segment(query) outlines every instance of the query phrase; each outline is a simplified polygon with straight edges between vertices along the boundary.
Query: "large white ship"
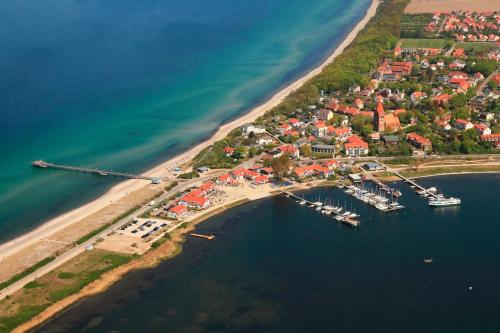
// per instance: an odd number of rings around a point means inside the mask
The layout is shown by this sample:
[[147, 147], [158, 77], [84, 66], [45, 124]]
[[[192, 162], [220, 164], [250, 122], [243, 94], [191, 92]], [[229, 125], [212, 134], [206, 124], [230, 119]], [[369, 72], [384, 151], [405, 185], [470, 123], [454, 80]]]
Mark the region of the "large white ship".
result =
[[452, 197], [448, 198], [432, 198], [429, 200], [429, 204], [430, 206], [439, 207], [447, 206], [460, 205], [461, 203], [461, 199]]

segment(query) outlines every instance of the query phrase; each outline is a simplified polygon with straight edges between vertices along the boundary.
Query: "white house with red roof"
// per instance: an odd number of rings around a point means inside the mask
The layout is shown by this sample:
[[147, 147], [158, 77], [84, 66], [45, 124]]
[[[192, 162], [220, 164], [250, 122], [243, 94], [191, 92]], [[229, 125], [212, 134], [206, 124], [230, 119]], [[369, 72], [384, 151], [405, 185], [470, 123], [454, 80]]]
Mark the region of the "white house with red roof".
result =
[[356, 135], [353, 135], [348, 138], [346, 143], [344, 144], [345, 152], [347, 156], [358, 156], [367, 155], [369, 151], [369, 147], [367, 143], [360, 137]]
[[327, 130], [327, 126], [326, 125], [323, 121], [319, 121], [315, 123], [314, 122], [312, 131], [315, 136], [318, 137], [322, 137], [326, 134]]
[[323, 161], [323, 165], [330, 170], [336, 169], [337, 167], [337, 161], [332, 159], [330, 160]]
[[216, 183], [218, 185], [227, 186], [225, 185], [230, 185], [234, 184], [235, 180], [233, 179], [229, 173], [221, 175], [217, 178]]
[[455, 122], [455, 128], [459, 129], [460, 130], [466, 130], [474, 128], [474, 126], [470, 121], [463, 119], [457, 119]]
[[283, 154], [291, 154], [289, 155], [293, 158], [298, 158], [300, 157], [300, 153], [298, 148], [295, 145], [291, 144], [287, 144], [280, 146], [276, 149], [278, 150], [282, 153], [277, 155], [274, 157], [279, 157]]
[[483, 124], [475, 124], [473, 125], [476, 130], [480, 136], [485, 135], [489, 135], [492, 133], [491, 129], [487, 126]]
[[207, 208], [210, 204], [209, 200], [207, 198], [189, 193], [185, 195], [179, 199], [179, 204], [182, 205], [195, 209], [203, 209]]
[[188, 211], [187, 207], [184, 205], [177, 205], [175, 206], [170, 208], [167, 212], [167, 217], [175, 219], [179, 219], [182, 218], [187, 215]]
[[262, 175], [255, 177], [252, 181], [254, 185], [260, 185], [264, 184], [269, 183], [270, 179], [269, 177], [264, 175]]
[[224, 148], [224, 152], [227, 158], [228, 157], [229, 157], [233, 155], [235, 150], [234, 148], [228, 146]]

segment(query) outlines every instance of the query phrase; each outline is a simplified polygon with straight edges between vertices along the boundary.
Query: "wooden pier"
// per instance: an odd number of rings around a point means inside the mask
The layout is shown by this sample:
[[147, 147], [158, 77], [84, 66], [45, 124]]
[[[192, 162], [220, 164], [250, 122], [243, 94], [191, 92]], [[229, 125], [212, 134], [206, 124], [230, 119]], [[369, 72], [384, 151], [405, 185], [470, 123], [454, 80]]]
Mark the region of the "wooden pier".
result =
[[63, 165], [47, 162], [43, 160], [32, 161], [31, 166], [39, 168], [47, 168], [74, 172], [85, 173], [93, 174], [101, 176], [107, 176], [124, 178], [133, 179], [137, 179], [152, 180], [152, 177], [138, 175], [127, 173], [116, 172], [92, 168], [78, 167], [66, 165]]
[[201, 238], [209, 240], [212, 240], [216, 237], [213, 235], [206, 235], [194, 233], [190, 233], [190, 236], [194, 237]]
[[407, 178], [401, 175], [400, 173], [393, 171], [393, 172], [396, 176], [400, 178], [405, 182], [417, 188], [431, 196], [437, 199], [440, 197], [436, 194], [423, 187], [410, 179]]

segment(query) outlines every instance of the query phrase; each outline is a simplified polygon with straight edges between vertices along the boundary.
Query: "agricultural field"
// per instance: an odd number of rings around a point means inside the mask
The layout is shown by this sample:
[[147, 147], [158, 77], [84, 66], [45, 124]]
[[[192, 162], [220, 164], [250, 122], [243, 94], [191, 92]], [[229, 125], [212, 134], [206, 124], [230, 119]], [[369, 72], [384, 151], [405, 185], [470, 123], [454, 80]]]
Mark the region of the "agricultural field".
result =
[[401, 47], [404, 48], [446, 48], [453, 44], [449, 40], [443, 39], [422, 39], [412, 38], [410, 39], [404, 39], [403, 38]]
[[400, 30], [401, 38], [431, 38], [435, 36], [436, 33], [424, 31], [426, 26], [432, 19], [433, 14], [416, 14], [412, 15], [406, 14], [401, 17]]

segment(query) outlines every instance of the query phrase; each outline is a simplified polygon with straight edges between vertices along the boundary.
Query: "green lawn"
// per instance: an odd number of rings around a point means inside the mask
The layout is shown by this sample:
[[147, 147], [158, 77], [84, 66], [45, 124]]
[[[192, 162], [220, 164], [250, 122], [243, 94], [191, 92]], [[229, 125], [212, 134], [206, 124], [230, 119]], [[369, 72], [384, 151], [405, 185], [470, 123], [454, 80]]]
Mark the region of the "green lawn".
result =
[[466, 51], [470, 51], [472, 50], [476, 52], [481, 52], [488, 51], [494, 48], [495, 47], [493, 43], [489, 42], [457, 42], [455, 48], [462, 48]]
[[402, 42], [402, 48], [443, 48], [446, 46], [447, 40], [443, 39], [403, 39]]

